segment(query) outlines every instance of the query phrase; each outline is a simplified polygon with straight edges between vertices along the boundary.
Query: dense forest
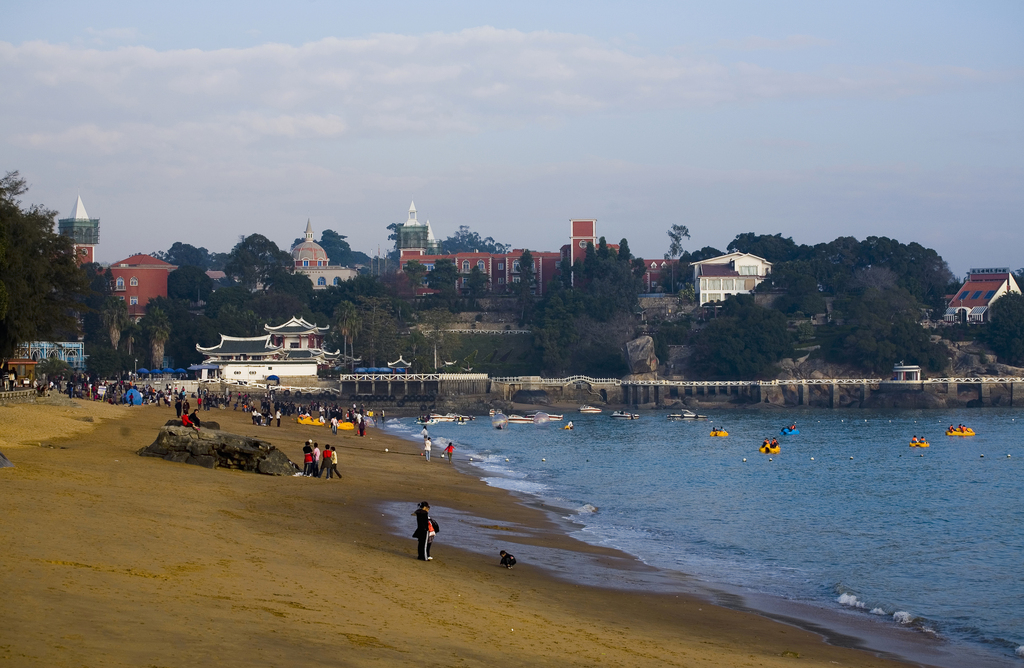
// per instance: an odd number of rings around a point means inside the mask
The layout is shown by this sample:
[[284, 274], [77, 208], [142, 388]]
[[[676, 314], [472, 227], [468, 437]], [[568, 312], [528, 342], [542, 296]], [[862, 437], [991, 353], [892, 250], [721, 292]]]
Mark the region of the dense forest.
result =
[[[53, 232], [53, 213], [39, 206], [24, 208], [18, 198], [26, 189], [17, 173], [9, 173], [0, 184], [0, 356], [9, 357], [21, 341], [84, 337], [90, 372], [107, 377], [172, 358], [176, 367], [202, 361], [195, 345], [216, 345], [220, 335], [253, 336], [264, 334], [264, 323], [278, 324], [295, 315], [332, 329], [326, 346], [360, 358], [363, 366], [382, 366], [402, 356], [416, 371], [471, 370], [499, 375], [518, 374], [621, 376], [627, 372], [621, 346], [641, 333], [650, 334], [662, 359], [671, 345], [685, 345], [693, 352], [687, 373], [710, 379], [771, 377], [781, 359], [806, 352], [873, 374], [886, 373], [896, 361], [914, 362], [933, 372], [942, 371], [948, 359], [920, 322], [941, 317], [947, 295], [959, 286], [944, 260], [933, 250], [883, 237], [843, 238], [810, 247], [778, 235], [739, 234], [726, 249], [755, 254], [773, 263], [773, 271], [754, 296], [729, 299], [713, 308], [695, 308], [691, 264], [723, 253], [712, 247], [686, 251], [687, 228], [673, 225], [667, 232], [665, 259], [673, 263], [669, 295], [678, 295], [682, 314], [666, 319], [649, 318], [640, 304], [644, 264], [632, 255], [627, 238], [612, 246], [602, 239], [535, 297], [535, 280], [528, 269], [501, 296], [492, 297], [486, 275], [469, 276], [467, 289], [456, 289], [456, 265], [439, 261], [428, 275], [423, 267], [405, 273], [363, 274], [338, 286], [315, 290], [307, 277], [290, 273], [291, 255], [261, 234], [248, 235], [226, 254], [180, 242], [154, 254], [179, 267], [168, 278], [168, 297], [152, 300], [139, 323], [128, 317], [124, 301], [112, 295], [110, 272], [96, 263], [75, 268], [71, 243]], [[1009, 295], [993, 305], [993, 324], [943, 329], [950, 336], [981, 337], [1007, 363], [1024, 364], [1024, 296]], [[484, 301], [489, 310], [501, 310], [530, 333], [504, 336], [466, 335], [450, 332], [457, 316], [481, 311]], [[444, 242], [446, 250], [507, 251], [509, 247], [464, 228]], [[358, 265], [366, 256], [351, 249], [343, 236], [326, 229], [320, 239], [330, 255]], [[418, 297], [412, 286], [425, 282], [435, 293]], [[228, 277], [215, 283], [205, 271], [221, 269]], [[519, 260], [523, 268], [534, 266], [529, 250]], [[824, 314], [813, 327], [809, 317]]]

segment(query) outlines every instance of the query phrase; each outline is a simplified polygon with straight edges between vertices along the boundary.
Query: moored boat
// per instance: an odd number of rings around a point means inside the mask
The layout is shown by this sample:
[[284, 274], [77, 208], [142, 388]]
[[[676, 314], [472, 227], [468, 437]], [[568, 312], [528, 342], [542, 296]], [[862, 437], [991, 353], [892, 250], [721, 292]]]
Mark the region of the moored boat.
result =
[[706, 415], [701, 415], [689, 410], [685, 410], [680, 413], [673, 413], [668, 415], [666, 419], [673, 420], [704, 420], [708, 419]]
[[585, 413], [596, 414], [602, 412], [602, 408], [595, 407], [588, 405], [584, 405], [579, 408], [579, 413]]
[[611, 418], [616, 419], [632, 420], [636, 420], [640, 418], [640, 414], [631, 413], [627, 411], [614, 411], [610, 416]]
[[534, 422], [534, 418], [532, 416], [510, 415], [507, 419], [508, 423], [516, 423], [531, 424]]

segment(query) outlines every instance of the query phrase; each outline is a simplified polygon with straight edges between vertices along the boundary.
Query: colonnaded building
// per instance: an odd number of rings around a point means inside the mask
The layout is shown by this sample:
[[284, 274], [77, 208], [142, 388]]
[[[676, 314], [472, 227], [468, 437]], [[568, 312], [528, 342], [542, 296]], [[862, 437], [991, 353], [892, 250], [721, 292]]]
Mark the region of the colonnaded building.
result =
[[[229, 381], [263, 382], [273, 376], [282, 383], [295, 382], [316, 378], [319, 369], [334, 367], [342, 360], [340, 351], [329, 352], [323, 349], [324, 339], [330, 327], [320, 327], [301, 318], [293, 317], [279, 326], [263, 325], [267, 335], [252, 337], [234, 337], [221, 334], [221, 343], [212, 347], [203, 347], [197, 344], [196, 349], [206, 357], [202, 367], [217, 367], [221, 379]], [[208, 378], [207, 369], [203, 369], [202, 379]]]

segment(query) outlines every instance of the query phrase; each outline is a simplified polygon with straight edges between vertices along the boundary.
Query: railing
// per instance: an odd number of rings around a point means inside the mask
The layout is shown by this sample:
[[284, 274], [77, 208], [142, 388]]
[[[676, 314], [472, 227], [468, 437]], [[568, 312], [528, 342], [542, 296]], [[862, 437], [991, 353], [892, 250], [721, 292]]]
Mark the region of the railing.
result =
[[521, 329], [507, 330], [481, 329], [447, 329], [441, 330], [448, 333], [469, 334], [505, 335], [511, 335], [532, 334], [532, 330], [525, 330]]
[[594, 378], [583, 375], [578, 375], [564, 378], [545, 378], [534, 376], [500, 377], [491, 378], [492, 382], [511, 384], [517, 384], [526, 383], [546, 385], [564, 385], [579, 382], [586, 382], [592, 384], [619, 385], [625, 382], [619, 379], [609, 378]]

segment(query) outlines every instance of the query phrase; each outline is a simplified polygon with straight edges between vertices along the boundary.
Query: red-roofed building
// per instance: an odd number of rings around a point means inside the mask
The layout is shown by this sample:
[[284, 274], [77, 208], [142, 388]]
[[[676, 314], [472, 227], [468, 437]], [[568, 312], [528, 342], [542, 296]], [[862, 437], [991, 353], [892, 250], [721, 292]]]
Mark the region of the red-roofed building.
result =
[[989, 306], [1008, 292], [1022, 292], [1008, 268], [987, 268], [975, 269], [971, 268], [966, 281], [949, 302], [944, 318], [945, 322], [982, 323], [989, 321]]
[[177, 267], [147, 254], [137, 254], [111, 265], [110, 270], [113, 276], [112, 291], [114, 295], [126, 301], [129, 315], [136, 321], [145, 315], [146, 306], [151, 299], [158, 297], [167, 297], [167, 282], [169, 273], [174, 271]]

